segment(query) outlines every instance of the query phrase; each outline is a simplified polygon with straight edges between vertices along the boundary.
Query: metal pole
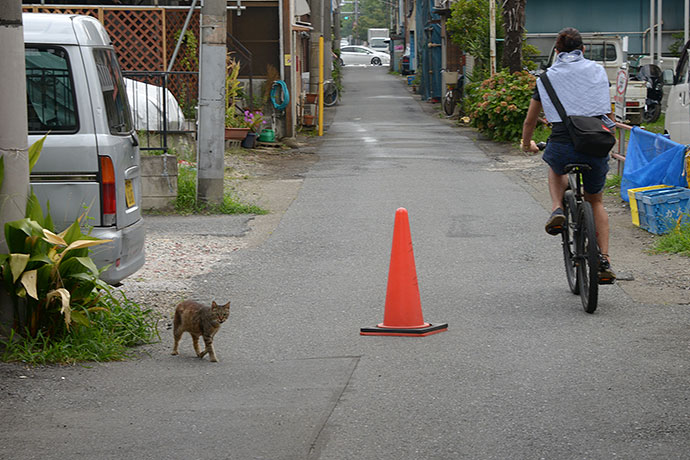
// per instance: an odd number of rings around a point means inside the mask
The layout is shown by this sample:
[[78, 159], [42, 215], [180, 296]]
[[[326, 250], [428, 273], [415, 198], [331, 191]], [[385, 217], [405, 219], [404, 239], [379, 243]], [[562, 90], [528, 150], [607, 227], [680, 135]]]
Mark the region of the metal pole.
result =
[[655, 55], [655, 29], [654, 31], [655, 23], [655, 11], [654, 4], [655, 4], [654, 0], [650, 0], [650, 33], [649, 37], [650, 43], [649, 49], [651, 62], [652, 64], [656, 64]]
[[687, 43], [689, 38], [688, 37], [688, 17], [690, 14], [690, 4], [690, 0], [685, 0], [685, 8], [683, 16], [683, 43]]
[[496, 7], [495, 0], [489, 0], [490, 14], [490, 74], [493, 76], [496, 72], [496, 30], [495, 23]]
[[193, 0], [192, 4], [188, 13], [184, 24], [179, 37], [178, 38], [177, 43], [175, 49], [168, 66], [167, 73], [171, 71], [175, 61], [183, 40], [190, 21], [198, 0]]
[[197, 157], [198, 161], [197, 200], [205, 202], [220, 204], [223, 200], [224, 156], [225, 90], [226, 60], [227, 51], [226, 46], [227, 21], [226, 0], [205, 0], [202, 5], [201, 18], [201, 40], [199, 74], [199, 117]]
[[657, 35], [658, 39], [657, 40], [657, 57], [660, 63], [662, 58], [662, 33], [663, 23], [662, 6], [663, 0], [658, 0], [658, 7], [657, 20], [658, 24]]
[[323, 93], [324, 71], [324, 38], [322, 34], [319, 38], [319, 68], [318, 91], [318, 108], [319, 116], [318, 120], [319, 130], [318, 136], [323, 136]]

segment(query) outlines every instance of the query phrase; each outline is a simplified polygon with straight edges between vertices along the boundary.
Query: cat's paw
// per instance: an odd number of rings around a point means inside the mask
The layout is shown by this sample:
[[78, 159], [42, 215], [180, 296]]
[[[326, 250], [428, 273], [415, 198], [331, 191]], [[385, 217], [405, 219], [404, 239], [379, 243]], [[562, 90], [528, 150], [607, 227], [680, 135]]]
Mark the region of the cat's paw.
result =
[[179, 352], [177, 351], [172, 351], [171, 354], [172, 355], [174, 356], [179, 355]]
[[203, 351], [203, 352], [197, 354], [197, 355], [200, 359], [204, 359], [203, 358], [207, 353], [207, 351]]
[[214, 357], [213, 356], [210, 360], [210, 362], [218, 362], [218, 360]]

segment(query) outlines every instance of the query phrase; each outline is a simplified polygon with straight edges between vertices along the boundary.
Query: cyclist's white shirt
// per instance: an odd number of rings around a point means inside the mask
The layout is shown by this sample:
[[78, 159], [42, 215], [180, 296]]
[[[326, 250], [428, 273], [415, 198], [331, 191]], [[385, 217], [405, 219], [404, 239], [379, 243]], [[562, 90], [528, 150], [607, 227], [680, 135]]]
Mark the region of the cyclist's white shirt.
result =
[[[611, 112], [611, 107], [608, 78], [603, 66], [585, 58], [579, 49], [568, 53], [563, 52], [558, 55], [556, 61], [547, 71], [549, 80], [566, 112], [570, 116], [574, 115], [587, 116], [600, 116]], [[537, 80], [537, 85], [543, 109], [547, 120], [552, 123], [562, 121], [541, 82]]]

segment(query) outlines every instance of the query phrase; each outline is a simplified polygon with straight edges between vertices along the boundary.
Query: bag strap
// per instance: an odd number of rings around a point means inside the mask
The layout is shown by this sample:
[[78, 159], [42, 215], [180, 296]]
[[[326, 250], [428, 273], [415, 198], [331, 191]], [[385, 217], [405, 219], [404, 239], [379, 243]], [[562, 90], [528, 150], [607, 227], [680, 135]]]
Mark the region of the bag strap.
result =
[[568, 117], [567, 114], [558, 97], [547, 75], [547, 71], [541, 74], [540, 78], [549, 97], [561, 118], [561, 121], [565, 123]]

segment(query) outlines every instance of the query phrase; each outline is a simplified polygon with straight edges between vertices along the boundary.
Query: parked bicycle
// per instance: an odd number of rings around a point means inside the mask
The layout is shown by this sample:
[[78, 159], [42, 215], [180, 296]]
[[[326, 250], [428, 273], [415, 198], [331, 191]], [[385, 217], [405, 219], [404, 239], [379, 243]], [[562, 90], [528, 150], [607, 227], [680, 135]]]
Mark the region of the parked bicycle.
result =
[[339, 98], [339, 92], [337, 86], [333, 80], [326, 80], [323, 84], [323, 102], [326, 107], [330, 107], [336, 104]]
[[464, 74], [458, 72], [457, 82], [454, 84], [448, 84], [446, 92], [442, 99], [443, 109], [447, 116], [452, 116], [455, 111], [455, 107], [461, 103], [463, 97], [464, 87]]
[[[584, 199], [582, 173], [592, 169], [589, 165], [582, 163], [567, 164], [564, 169], [568, 177], [568, 187], [565, 192], [563, 200], [563, 211], [566, 218], [562, 233], [562, 245], [566, 274], [570, 290], [573, 294], [580, 295], [583, 307], [586, 312], [592, 314], [598, 306], [598, 284], [613, 284], [615, 279], [600, 278], [599, 267], [602, 255], [598, 246], [596, 236], [596, 228], [591, 204]], [[540, 150], [545, 149], [546, 143], [537, 144]]]

